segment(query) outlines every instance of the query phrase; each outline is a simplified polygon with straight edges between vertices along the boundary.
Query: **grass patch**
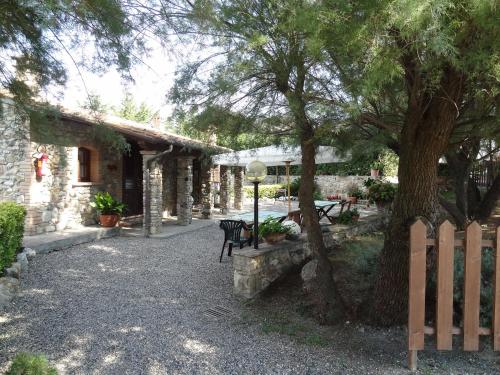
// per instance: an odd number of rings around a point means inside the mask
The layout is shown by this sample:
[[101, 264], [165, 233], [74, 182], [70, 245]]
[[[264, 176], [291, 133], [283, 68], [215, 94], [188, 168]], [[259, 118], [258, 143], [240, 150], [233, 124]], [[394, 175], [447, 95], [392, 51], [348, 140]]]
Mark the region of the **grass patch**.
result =
[[270, 321], [264, 322], [261, 326], [262, 332], [266, 334], [279, 334], [288, 336], [297, 342], [304, 345], [323, 347], [329, 345], [329, 340], [320, 334], [312, 332], [310, 331], [314, 328], [298, 323], [291, 322], [287, 320], [281, 321]]
[[328, 346], [329, 342], [329, 340], [322, 336], [317, 334], [312, 334], [304, 337], [302, 341], [304, 345], [315, 346], [324, 347]]
[[26, 353], [18, 353], [15, 357], [8, 371], [7, 369], [6, 375], [27, 375], [31, 374], [36, 375], [57, 375], [56, 369], [50, 366], [46, 358], [42, 355], [37, 355]]
[[382, 234], [373, 234], [365, 236], [361, 236], [354, 239], [343, 242], [340, 247], [333, 252], [329, 258], [332, 264], [338, 289], [347, 307], [351, 310], [350, 313], [359, 317], [367, 299], [371, 294], [377, 270], [378, 260], [379, 255], [382, 248], [384, 239]]

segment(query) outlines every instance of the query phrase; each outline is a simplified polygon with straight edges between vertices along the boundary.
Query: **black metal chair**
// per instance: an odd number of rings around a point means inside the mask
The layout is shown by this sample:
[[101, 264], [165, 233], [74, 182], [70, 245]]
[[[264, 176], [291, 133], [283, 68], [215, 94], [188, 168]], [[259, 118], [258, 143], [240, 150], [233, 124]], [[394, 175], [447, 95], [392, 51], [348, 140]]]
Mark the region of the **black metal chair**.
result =
[[[228, 256], [231, 256], [233, 244], [239, 245], [241, 250], [246, 243], [251, 245], [253, 238], [250, 227], [246, 225], [244, 221], [230, 220], [220, 220], [220, 228], [224, 230], [224, 241], [220, 257], [220, 261], [221, 263], [224, 251], [227, 242], [228, 244]], [[249, 231], [249, 238], [243, 237], [242, 234], [242, 230]]]

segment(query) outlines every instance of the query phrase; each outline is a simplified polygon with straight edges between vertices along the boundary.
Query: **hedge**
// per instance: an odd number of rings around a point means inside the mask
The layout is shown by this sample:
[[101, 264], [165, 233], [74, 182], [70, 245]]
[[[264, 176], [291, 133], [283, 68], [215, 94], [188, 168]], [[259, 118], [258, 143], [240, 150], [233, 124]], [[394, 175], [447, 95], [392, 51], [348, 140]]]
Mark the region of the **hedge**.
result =
[[17, 252], [21, 248], [24, 230], [24, 222], [26, 214], [24, 207], [13, 202], [0, 202], [0, 275], [5, 268], [10, 266], [14, 260]]
[[[279, 184], [265, 185], [260, 185], [259, 183], [259, 198], [274, 198], [276, 195], [278, 190], [280, 189], [284, 189], [285, 187], [283, 185]], [[244, 194], [248, 197], [253, 197], [254, 191], [254, 186], [244, 186], [243, 188]]]

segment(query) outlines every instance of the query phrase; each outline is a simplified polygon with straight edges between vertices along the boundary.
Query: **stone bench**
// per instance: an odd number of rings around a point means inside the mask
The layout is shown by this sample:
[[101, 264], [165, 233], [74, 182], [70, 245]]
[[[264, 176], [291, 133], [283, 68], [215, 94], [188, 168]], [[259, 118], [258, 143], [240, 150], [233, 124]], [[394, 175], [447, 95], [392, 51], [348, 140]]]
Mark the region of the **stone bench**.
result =
[[[250, 247], [233, 250], [234, 291], [235, 295], [248, 299], [255, 297], [281, 276], [286, 274], [295, 266], [299, 266], [311, 256], [306, 234], [302, 234], [297, 241], [284, 241], [275, 245], [270, 245], [266, 243], [260, 244], [257, 250]], [[327, 247], [331, 247], [349, 237], [382, 229], [387, 220], [379, 215], [371, 215], [361, 219], [354, 225], [349, 226], [343, 225], [323, 225], [322, 229], [324, 242]]]

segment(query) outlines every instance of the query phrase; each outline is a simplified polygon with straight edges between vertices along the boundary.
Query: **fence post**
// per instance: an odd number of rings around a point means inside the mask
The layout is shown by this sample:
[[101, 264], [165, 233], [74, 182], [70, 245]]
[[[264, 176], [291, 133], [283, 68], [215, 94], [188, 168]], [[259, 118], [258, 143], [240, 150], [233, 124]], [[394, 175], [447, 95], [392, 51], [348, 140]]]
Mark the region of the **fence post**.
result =
[[426, 268], [426, 226], [420, 219], [410, 226], [409, 288], [408, 315], [408, 346], [409, 352], [408, 363], [410, 370], [416, 370], [417, 366], [417, 351], [424, 349], [425, 300]]
[[437, 350], [452, 350], [453, 308], [453, 278], [454, 270], [453, 266], [454, 262], [454, 236], [455, 234], [453, 225], [447, 220], [439, 226], [437, 246], [437, 300], [436, 313], [437, 311], [436, 326]]
[[492, 329], [493, 351], [500, 351], [500, 227], [496, 227], [496, 239], [495, 246], [496, 244], [495, 255], [494, 284], [493, 315], [492, 313], [493, 320]]
[[475, 220], [466, 228], [465, 239], [464, 284], [464, 314], [463, 318], [464, 324], [463, 330], [464, 338], [463, 346], [465, 351], [477, 351], [479, 348], [479, 322], [480, 300], [481, 255], [481, 239], [482, 235], [480, 225]]

